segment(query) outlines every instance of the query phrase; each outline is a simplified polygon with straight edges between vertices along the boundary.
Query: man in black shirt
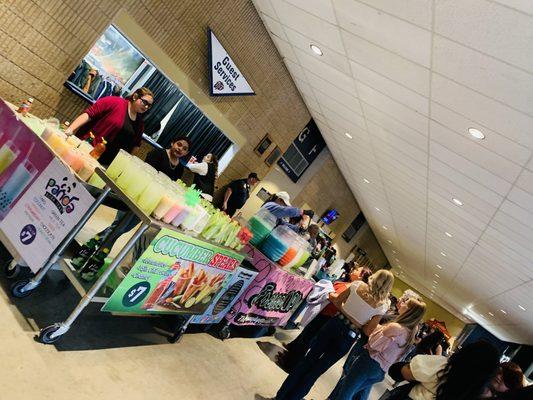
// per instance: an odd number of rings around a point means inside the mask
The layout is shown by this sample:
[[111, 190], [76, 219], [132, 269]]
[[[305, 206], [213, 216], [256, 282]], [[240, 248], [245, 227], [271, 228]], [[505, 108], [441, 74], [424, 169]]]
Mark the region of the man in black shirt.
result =
[[249, 197], [249, 193], [252, 187], [260, 181], [256, 173], [250, 173], [247, 179], [241, 179], [232, 181], [228, 186], [225, 192], [223, 202], [221, 209], [226, 212], [229, 216], [233, 216], [235, 214], [236, 210], [242, 208]]

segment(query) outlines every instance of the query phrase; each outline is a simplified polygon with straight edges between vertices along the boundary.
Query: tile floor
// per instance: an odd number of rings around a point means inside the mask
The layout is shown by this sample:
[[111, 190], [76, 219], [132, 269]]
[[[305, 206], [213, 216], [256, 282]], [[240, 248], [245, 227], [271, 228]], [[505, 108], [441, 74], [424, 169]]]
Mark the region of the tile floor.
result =
[[[12, 301], [5, 290], [0, 290], [0, 365], [2, 365], [0, 377], [0, 400], [58, 399], [99, 400], [169, 398], [184, 400], [253, 400], [255, 392], [272, 396], [285, 377], [285, 373], [275, 365], [259, 347], [256, 339], [240, 338], [221, 341], [207, 334], [187, 334], [179, 344], [161, 344], [130, 347], [118, 347], [104, 350], [60, 351], [54, 346], [46, 346], [35, 341], [34, 336], [37, 328], [21, 314], [15, 303], [19, 301], [31, 301], [31, 297], [26, 299]], [[314, 387], [307, 399], [325, 399], [340, 375], [340, 362], [324, 375]], [[384, 383], [374, 389], [370, 399], [375, 400], [384, 389]], [[258, 340], [280, 345], [274, 336]], [[93, 228], [100, 229], [103, 224], [100, 220]], [[66, 335], [76, 335], [76, 326]], [[280, 336], [287, 335], [285, 330]], [[109, 218], [109, 212], [104, 219]]]

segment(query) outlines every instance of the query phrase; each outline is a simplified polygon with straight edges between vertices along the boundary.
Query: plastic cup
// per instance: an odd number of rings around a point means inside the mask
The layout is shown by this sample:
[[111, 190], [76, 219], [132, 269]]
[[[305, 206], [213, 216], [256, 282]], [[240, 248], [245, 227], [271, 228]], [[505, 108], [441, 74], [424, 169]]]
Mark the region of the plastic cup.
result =
[[78, 147], [81, 144], [82, 140], [77, 137], [73, 135], [67, 137], [67, 143], [74, 147]]
[[176, 227], [179, 227], [182, 223], [187, 217], [190, 213], [191, 211], [191, 207], [183, 203], [181, 211], [177, 214], [177, 216], [172, 220], [171, 224]]
[[105, 183], [97, 174], [93, 173], [88, 182], [91, 185], [101, 189], [105, 187], [106, 184]]
[[155, 177], [147, 186], [144, 190], [140, 195], [137, 204], [146, 214], [150, 215], [155, 209], [159, 203], [164, 194], [164, 185], [158, 177]]
[[152, 213], [155, 219], [160, 220], [164, 217], [166, 213], [170, 210], [174, 203], [171, 195], [167, 193], [164, 193], [161, 199], [156, 207]]
[[89, 155], [91, 151], [95, 150], [94, 149], [94, 148], [90, 143], [86, 141], [83, 141], [79, 144], [78, 149], [83, 153]]
[[82, 155], [77, 149], [73, 148], [68, 148], [63, 154], [62, 158], [64, 162], [68, 165], [76, 172], [77, 172], [82, 168], [84, 164], [83, 160]]
[[80, 152], [82, 156], [83, 165], [81, 168], [78, 172], [79, 177], [84, 181], [88, 181], [91, 176], [93, 175], [96, 168], [99, 165], [97, 161], [93, 158], [85, 154]]
[[121, 149], [117, 155], [113, 160], [109, 166], [106, 171], [107, 174], [111, 179], [116, 180], [119, 176], [122, 173], [129, 168], [132, 160], [132, 156], [125, 151]]
[[0, 174], [2, 174], [13, 162], [17, 157], [20, 151], [10, 139], [0, 148]]

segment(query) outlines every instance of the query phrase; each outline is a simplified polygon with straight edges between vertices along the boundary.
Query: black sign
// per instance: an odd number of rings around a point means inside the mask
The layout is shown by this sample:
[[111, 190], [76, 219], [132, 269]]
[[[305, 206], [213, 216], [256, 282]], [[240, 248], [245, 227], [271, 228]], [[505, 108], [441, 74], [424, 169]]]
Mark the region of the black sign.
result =
[[316, 124], [312, 118], [308, 124], [307, 124], [280, 159], [277, 163], [289, 177], [295, 184], [326, 145]]

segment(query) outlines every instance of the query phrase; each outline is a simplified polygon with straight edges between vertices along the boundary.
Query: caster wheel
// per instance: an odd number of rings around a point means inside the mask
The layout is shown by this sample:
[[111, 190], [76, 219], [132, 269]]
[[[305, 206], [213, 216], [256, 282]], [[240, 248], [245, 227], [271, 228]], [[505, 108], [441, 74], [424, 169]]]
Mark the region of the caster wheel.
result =
[[167, 337], [167, 341], [170, 343], [179, 343], [183, 337], [183, 332], [180, 332], [174, 335], [170, 336]]
[[17, 277], [19, 274], [21, 269], [20, 265], [16, 264], [12, 265], [14, 264], [11, 262], [9, 262], [4, 265], [4, 272], [5, 276], [9, 279], [13, 279]]
[[230, 328], [228, 326], [224, 326], [218, 333], [218, 337], [222, 340], [224, 340], [230, 338], [231, 334]]
[[41, 330], [39, 334], [38, 338], [41, 343], [47, 344], [51, 344], [53, 343], [62, 337], [62, 335], [51, 337], [52, 334], [57, 331], [60, 327], [57, 323], [53, 325], [49, 326], [42, 329]]
[[34, 289], [28, 290], [23, 290], [24, 288], [30, 281], [29, 279], [24, 279], [22, 280], [16, 281], [11, 287], [11, 293], [14, 297], [19, 298], [23, 298], [28, 296], [32, 293]]

